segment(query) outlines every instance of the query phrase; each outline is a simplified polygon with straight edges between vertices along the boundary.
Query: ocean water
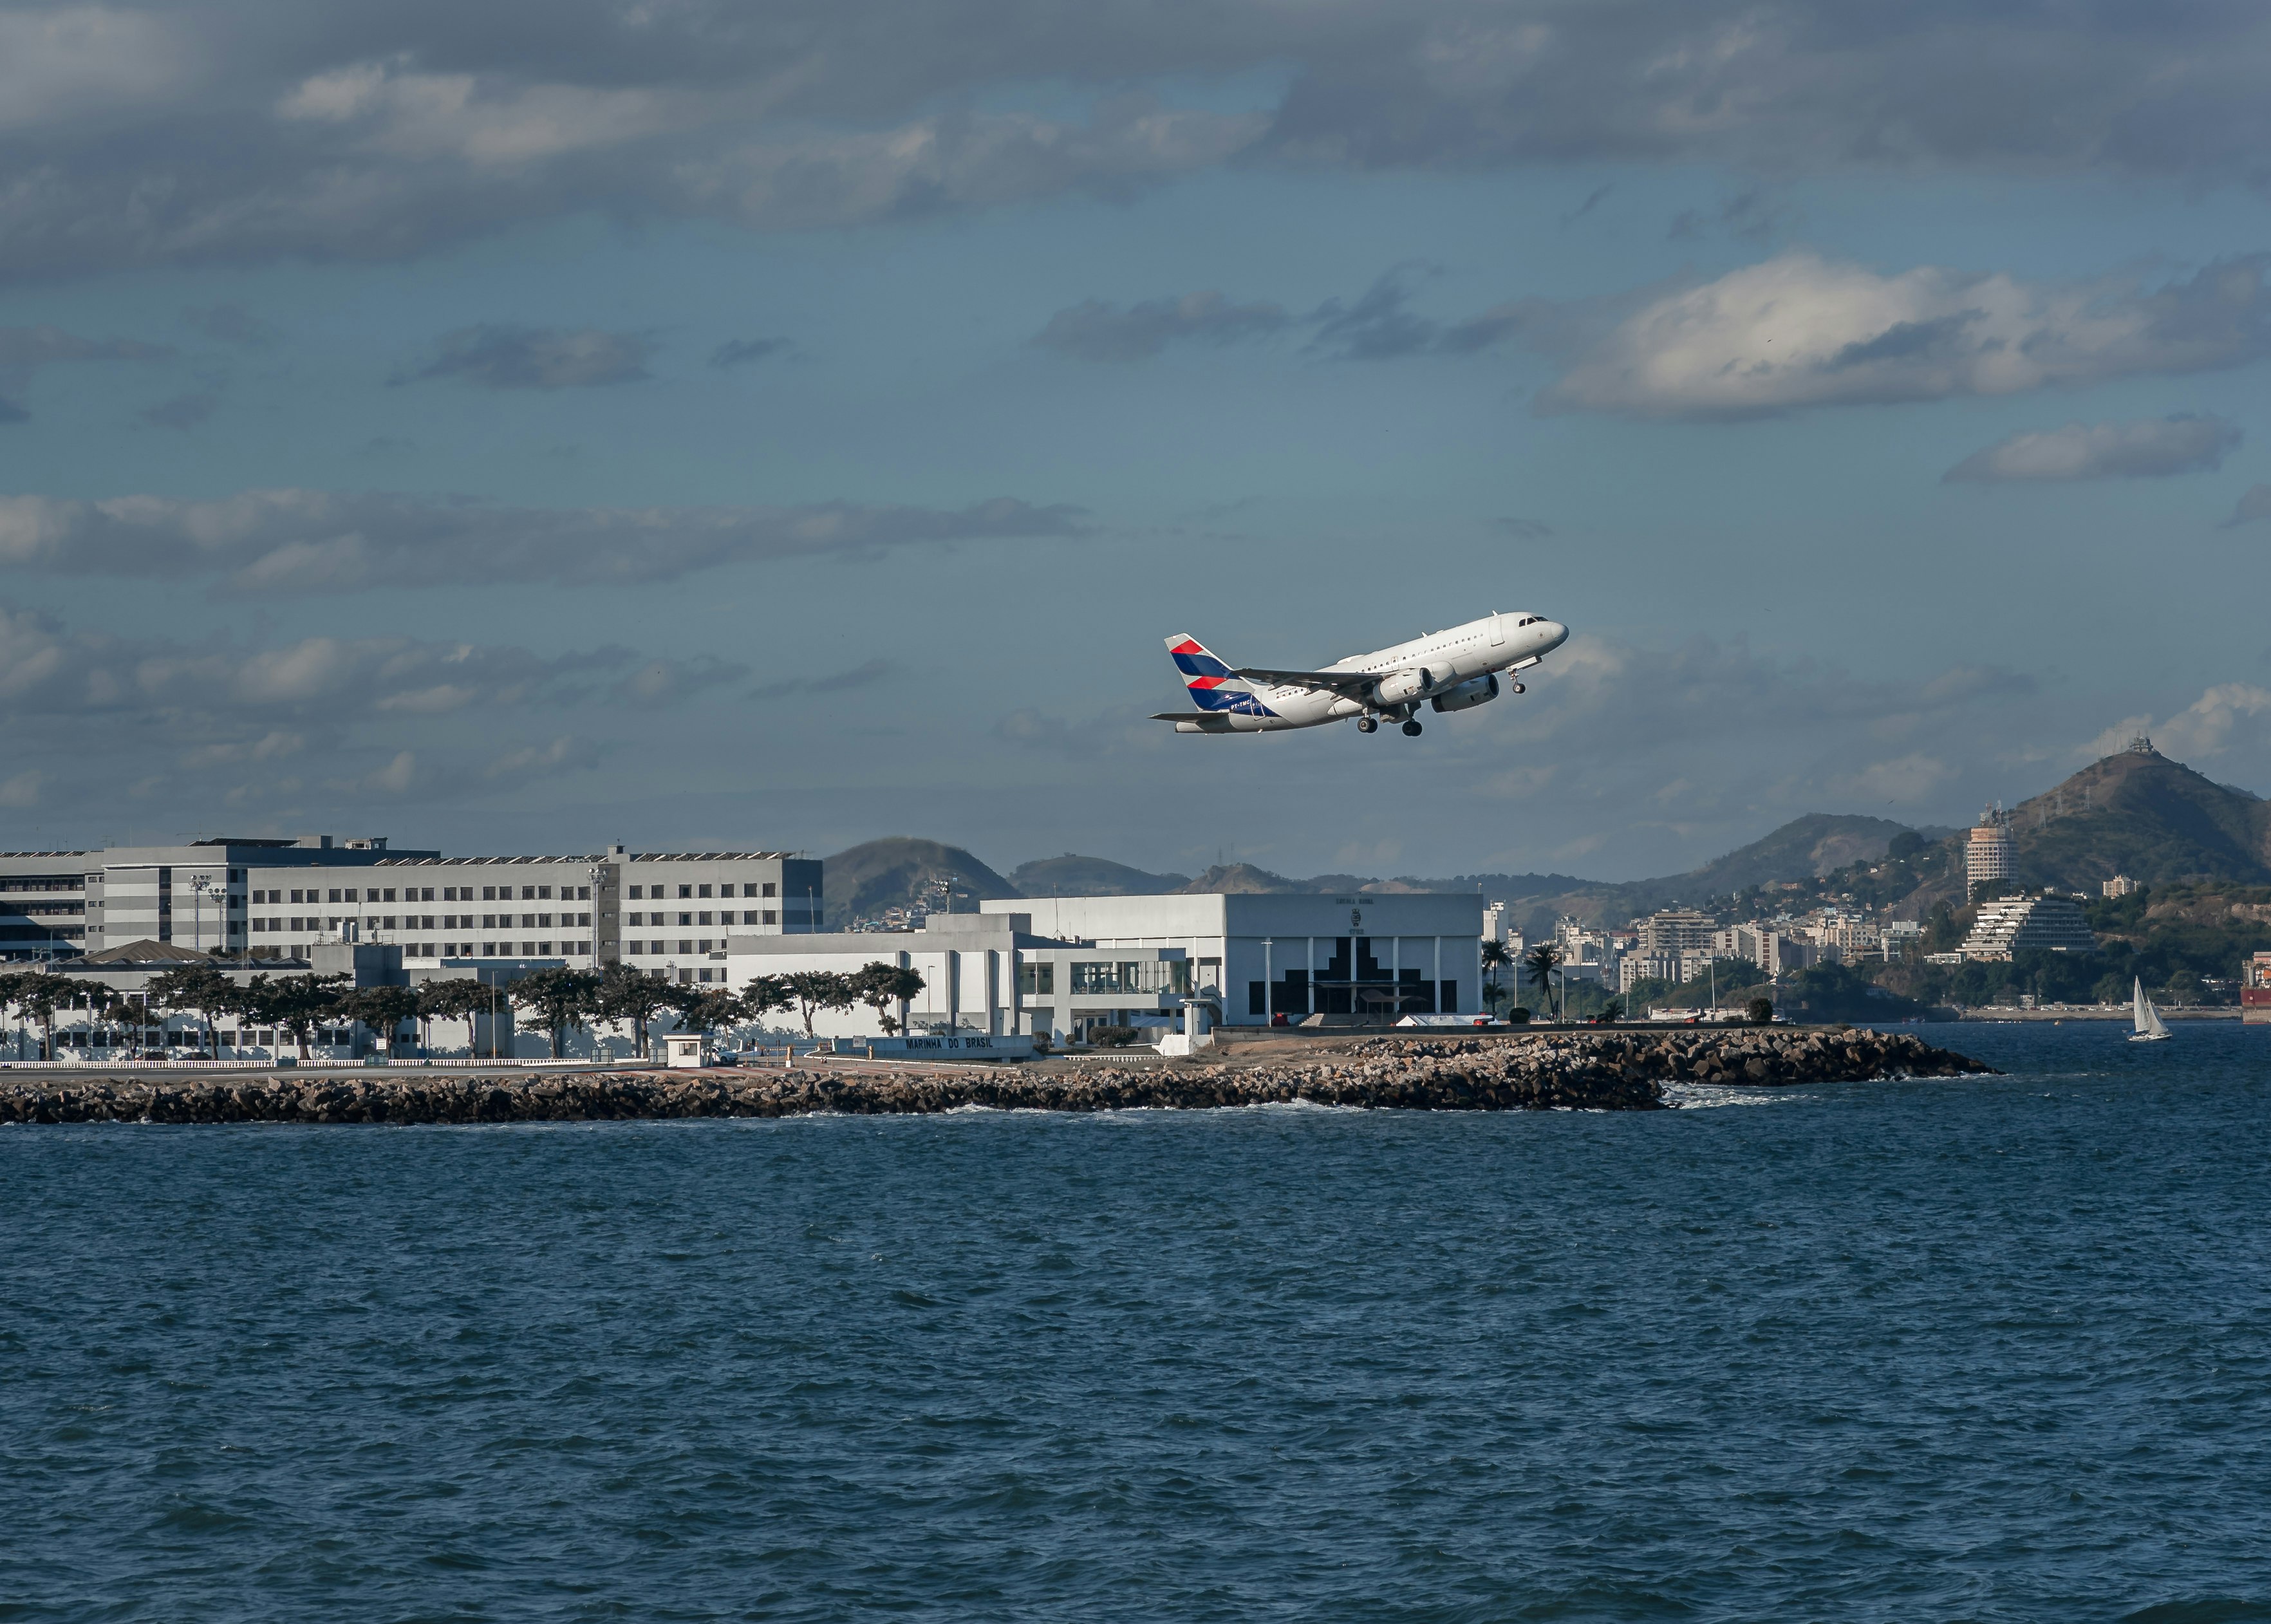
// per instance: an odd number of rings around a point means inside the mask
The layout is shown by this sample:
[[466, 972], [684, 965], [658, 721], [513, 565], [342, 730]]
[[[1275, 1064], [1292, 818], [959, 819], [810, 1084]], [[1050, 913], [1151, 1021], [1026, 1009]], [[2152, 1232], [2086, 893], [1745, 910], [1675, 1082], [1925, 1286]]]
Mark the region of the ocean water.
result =
[[478, 1129], [86, 1127], [0, 1129], [0, 1620], [2131, 1620], [2188, 1624], [2271, 1618], [2271, 1032], [2217, 1024], [2132, 1047], [2111, 1026], [1943, 1028], [1931, 1034], [2011, 1072], [1999, 1079], [1694, 1093], [1674, 1113], [1455, 1116], [1314, 1109]]

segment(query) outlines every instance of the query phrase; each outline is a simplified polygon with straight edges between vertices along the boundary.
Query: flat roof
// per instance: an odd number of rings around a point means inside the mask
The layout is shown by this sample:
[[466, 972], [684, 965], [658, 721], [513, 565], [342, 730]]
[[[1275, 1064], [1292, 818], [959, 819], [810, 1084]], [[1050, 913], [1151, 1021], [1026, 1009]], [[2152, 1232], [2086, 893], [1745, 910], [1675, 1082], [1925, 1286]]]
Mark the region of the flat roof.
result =
[[619, 856], [607, 853], [474, 856], [450, 858], [434, 856], [386, 857], [375, 861], [370, 867], [519, 865], [563, 863], [763, 860], [794, 860], [794, 853], [773, 851], [672, 853], [626, 853]]

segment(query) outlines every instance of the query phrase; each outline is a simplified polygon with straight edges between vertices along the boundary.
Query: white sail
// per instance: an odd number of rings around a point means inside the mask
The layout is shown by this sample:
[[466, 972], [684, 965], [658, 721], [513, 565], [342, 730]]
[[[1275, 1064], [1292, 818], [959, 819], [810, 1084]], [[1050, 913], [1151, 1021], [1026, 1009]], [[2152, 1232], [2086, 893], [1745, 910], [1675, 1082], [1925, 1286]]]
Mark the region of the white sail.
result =
[[2141, 978], [2136, 978], [2133, 986], [2133, 1021], [2135, 1029], [2132, 1040], [2148, 1040], [2168, 1038], [2170, 1034], [2153, 1005], [2143, 991]]

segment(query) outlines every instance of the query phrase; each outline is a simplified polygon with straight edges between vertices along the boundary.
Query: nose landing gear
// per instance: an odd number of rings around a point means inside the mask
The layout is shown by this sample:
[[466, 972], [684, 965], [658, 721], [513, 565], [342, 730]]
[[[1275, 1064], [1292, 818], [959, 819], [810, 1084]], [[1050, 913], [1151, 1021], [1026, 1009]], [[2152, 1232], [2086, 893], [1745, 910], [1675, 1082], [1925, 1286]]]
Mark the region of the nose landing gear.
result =
[[1516, 695], [1523, 694], [1526, 690], [1525, 686], [1517, 681], [1510, 684], [1510, 692]]
[[1408, 719], [1402, 724], [1402, 732], [1407, 736], [1416, 737], [1420, 735], [1423, 730], [1420, 722], [1416, 719]]

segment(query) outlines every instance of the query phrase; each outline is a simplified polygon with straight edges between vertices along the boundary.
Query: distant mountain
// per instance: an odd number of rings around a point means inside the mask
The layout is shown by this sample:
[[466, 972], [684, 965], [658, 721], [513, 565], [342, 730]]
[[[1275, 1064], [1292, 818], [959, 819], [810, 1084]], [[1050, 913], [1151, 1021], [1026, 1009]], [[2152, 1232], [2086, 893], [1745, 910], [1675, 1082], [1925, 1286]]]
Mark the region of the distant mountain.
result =
[[1820, 878], [1856, 861], [1873, 861], [1884, 856], [1893, 837], [1910, 831], [1908, 825], [1869, 816], [1815, 814], [1797, 818], [1761, 838], [1687, 873], [1663, 881], [1637, 883], [1684, 888], [1683, 899], [1694, 901], [1708, 895], [1723, 895], [1775, 882]]
[[1010, 876], [1017, 890], [1027, 898], [1167, 894], [1179, 891], [1190, 883], [1189, 876], [1179, 874], [1154, 874], [1105, 859], [1068, 854], [1021, 864]]
[[1905, 831], [1908, 826], [1869, 816], [1816, 814], [1798, 817], [1747, 845], [1684, 874], [1623, 883], [1594, 882], [1560, 875], [1475, 875], [1439, 881], [1409, 883], [1411, 889], [1480, 890], [1487, 899], [1509, 904], [1526, 935], [1550, 931], [1556, 919], [1569, 914], [1590, 925], [1618, 924], [1677, 904], [1694, 905], [1759, 884], [1819, 878], [1852, 862], [1882, 858], [1893, 837]]
[[888, 838], [859, 845], [823, 860], [824, 918], [830, 928], [838, 928], [853, 920], [874, 916], [890, 906], [912, 906], [925, 900], [925, 888], [940, 880], [949, 881], [951, 896], [962, 905], [973, 908], [976, 901], [1017, 898], [1021, 890], [966, 851], [932, 840], [907, 838]]
[[2149, 884], [2204, 879], [2252, 884], [2271, 883], [2271, 804], [2243, 790], [2224, 786], [2150, 749], [2125, 751], [2093, 763], [2045, 793], [2020, 803], [2010, 815], [2014, 878], [2023, 884], [2089, 890], [2118, 872]]
[[1290, 879], [1247, 863], [1211, 866], [1203, 874], [1179, 889], [1184, 894], [1228, 893], [1232, 894], [1293, 894], [1314, 892], [1316, 888], [1308, 882]]

